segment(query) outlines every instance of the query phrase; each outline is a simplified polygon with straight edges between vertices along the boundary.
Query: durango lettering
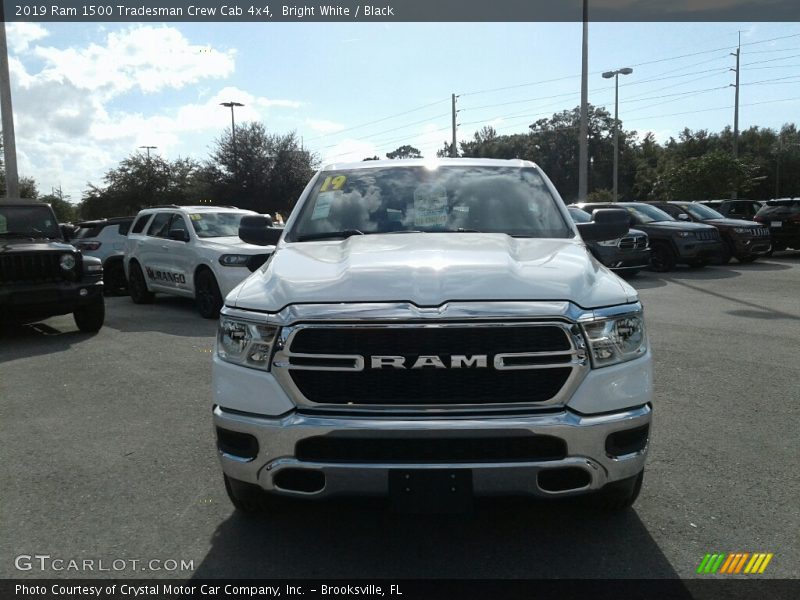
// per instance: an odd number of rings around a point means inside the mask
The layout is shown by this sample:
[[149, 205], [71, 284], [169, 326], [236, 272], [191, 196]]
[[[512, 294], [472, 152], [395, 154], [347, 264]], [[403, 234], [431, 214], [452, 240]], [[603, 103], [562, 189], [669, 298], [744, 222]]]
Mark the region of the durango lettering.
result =
[[388, 368], [401, 369], [417, 369], [429, 367], [440, 369], [453, 368], [451, 369], [466, 368], [486, 368], [488, 364], [488, 359], [487, 355], [474, 355], [470, 356], [462, 355], [453, 355], [449, 357], [449, 361], [444, 360], [440, 357], [435, 355], [428, 356], [422, 355], [418, 357], [409, 365], [410, 359], [402, 356], [372, 356], [370, 362], [371, 368], [376, 369]]

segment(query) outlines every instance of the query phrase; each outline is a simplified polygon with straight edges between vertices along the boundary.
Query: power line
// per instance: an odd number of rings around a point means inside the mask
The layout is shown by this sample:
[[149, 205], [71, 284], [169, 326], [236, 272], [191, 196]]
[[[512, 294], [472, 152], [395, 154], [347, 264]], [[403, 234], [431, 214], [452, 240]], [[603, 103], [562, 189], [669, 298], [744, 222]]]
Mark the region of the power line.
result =
[[[431, 121], [438, 118], [442, 118], [446, 116], [450, 116], [450, 112], [413, 122], [405, 125], [382, 131], [362, 136], [359, 139], [365, 140], [377, 136], [396, 131]], [[333, 144], [324, 147], [321, 149], [326, 149], [335, 147], [339, 144]]]

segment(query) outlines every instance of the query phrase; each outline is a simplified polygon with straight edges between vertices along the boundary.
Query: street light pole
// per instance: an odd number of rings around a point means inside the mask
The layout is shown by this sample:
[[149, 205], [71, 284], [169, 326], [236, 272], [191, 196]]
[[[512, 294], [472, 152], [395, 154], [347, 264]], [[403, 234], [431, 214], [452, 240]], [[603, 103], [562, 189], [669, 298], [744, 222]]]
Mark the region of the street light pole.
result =
[[588, 154], [588, 0], [583, 0], [582, 55], [581, 96], [579, 131], [578, 186], [578, 202], [585, 202], [588, 190], [588, 165], [589, 161]]
[[11, 91], [10, 86], [9, 63], [6, 39], [5, 18], [4, 8], [0, 4], [0, 15], [2, 19], [0, 26], [0, 109], [2, 124], [2, 135], [4, 150], [6, 185], [6, 197], [12, 201], [20, 198], [20, 194], [17, 163]]
[[614, 132], [613, 169], [613, 201], [618, 202], [618, 169], [619, 143], [618, 145], [619, 133], [618, 102], [618, 78], [620, 74], [625, 75], [631, 74], [634, 71], [630, 68], [623, 68], [615, 71], [606, 72], [602, 74], [603, 78], [615, 77], [615, 103], [614, 126]]
[[232, 142], [233, 150], [235, 156], [236, 152], [235, 125], [234, 116], [234, 107], [243, 107], [244, 104], [232, 101], [228, 102], [224, 102], [219, 104], [225, 107], [229, 107], [231, 111], [231, 122]]

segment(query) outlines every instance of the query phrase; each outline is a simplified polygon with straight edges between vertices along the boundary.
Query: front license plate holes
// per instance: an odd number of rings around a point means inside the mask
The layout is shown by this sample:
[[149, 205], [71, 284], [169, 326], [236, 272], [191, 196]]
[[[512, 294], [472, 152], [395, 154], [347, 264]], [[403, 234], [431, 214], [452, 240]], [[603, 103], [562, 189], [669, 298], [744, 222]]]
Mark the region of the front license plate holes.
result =
[[389, 494], [394, 510], [406, 513], [450, 513], [469, 512], [472, 507], [473, 494], [471, 469], [397, 469], [389, 471]]

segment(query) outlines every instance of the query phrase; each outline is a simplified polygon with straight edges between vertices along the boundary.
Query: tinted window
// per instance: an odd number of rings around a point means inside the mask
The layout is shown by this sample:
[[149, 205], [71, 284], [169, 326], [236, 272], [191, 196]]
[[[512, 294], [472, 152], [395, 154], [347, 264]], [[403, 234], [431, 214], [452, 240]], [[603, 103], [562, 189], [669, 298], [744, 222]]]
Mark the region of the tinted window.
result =
[[777, 200], [775, 201], [769, 201], [759, 210], [758, 215], [759, 217], [782, 218], [780, 217], [786, 218], [790, 216], [800, 214], [800, 200]]
[[151, 216], [151, 214], [146, 214], [138, 217], [130, 232], [136, 234], [141, 233], [143, 230], [148, 220]]
[[720, 219], [725, 217], [723, 215], [709, 207], [701, 204], [692, 203], [681, 206], [685, 210], [697, 219], [701, 220]]
[[659, 208], [673, 217], [678, 218], [679, 215], [685, 212], [683, 208], [675, 205], [670, 205], [666, 204], [658, 207]]
[[161, 212], [156, 214], [147, 232], [147, 236], [166, 237], [168, 232], [168, 226], [172, 213]]
[[175, 214], [171, 222], [169, 227], [169, 231], [180, 231], [188, 233], [188, 230], [183, 216], [179, 214]]
[[98, 225], [86, 224], [78, 225], [78, 229], [73, 234], [73, 238], [76, 239], [95, 237], [99, 234], [102, 228]]
[[576, 208], [568, 208], [571, 217], [575, 223], [587, 223], [592, 221], [592, 217], [584, 211], [580, 209]]
[[287, 236], [292, 242], [299, 239], [354, 230], [367, 234], [410, 231], [431, 232], [475, 231], [506, 234], [520, 237], [563, 238], [573, 237], [574, 233], [565, 221], [555, 200], [537, 169], [529, 168], [474, 166], [443, 166], [432, 169], [421, 167], [388, 167], [325, 172], [321, 174], [303, 207], [295, 226]]
[[131, 221], [123, 221], [118, 224], [118, 234], [122, 236], [127, 236], [128, 231], [131, 225]]
[[632, 215], [633, 215], [637, 222], [643, 224], [660, 221], [671, 221], [675, 220], [667, 213], [653, 206], [642, 204], [635, 205], [628, 205], [621, 207], [628, 211]]

